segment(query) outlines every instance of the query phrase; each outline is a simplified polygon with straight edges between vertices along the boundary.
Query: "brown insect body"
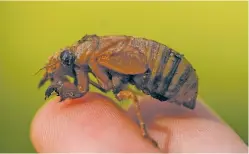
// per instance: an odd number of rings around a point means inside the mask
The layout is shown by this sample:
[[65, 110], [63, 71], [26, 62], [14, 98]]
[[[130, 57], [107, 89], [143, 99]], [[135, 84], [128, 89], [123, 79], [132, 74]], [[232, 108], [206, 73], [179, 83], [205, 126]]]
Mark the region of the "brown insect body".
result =
[[[160, 43], [142, 38], [136, 38], [128, 36], [109, 36], [99, 37], [94, 35], [87, 38], [93, 40], [85, 44], [78, 48], [76, 52], [79, 58], [85, 58], [83, 63], [88, 63], [91, 56], [96, 57], [98, 64], [104, 67], [105, 73], [109, 73], [109, 79], [112, 80], [112, 76], [119, 79], [115, 79], [116, 82], [121, 82], [116, 80], [122, 80], [122, 85], [123, 84], [131, 83], [141, 90], [145, 93], [153, 97], [162, 101], [168, 101], [183, 105], [189, 108], [194, 108], [198, 90], [198, 81], [196, 73], [191, 64], [186, 60], [184, 56]], [[92, 48], [90, 55], [88, 60], [84, 54], [78, 54], [88, 47], [87, 49]], [[119, 87], [115, 87], [117, 92], [118, 88]]]
[[[46, 67], [47, 71], [39, 86], [41, 86], [49, 79], [52, 81], [51, 85], [47, 90], [45, 96], [49, 97], [54, 90], [61, 97], [61, 101], [67, 98], [77, 98], [82, 96], [89, 91], [89, 83], [105, 92], [112, 90], [117, 99], [129, 98], [137, 101], [136, 97], [130, 92], [126, 90], [128, 84], [132, 84], [145, 93], [161, 101], [173, 102], [180, 105], [183, 105], [188, 108], [194, 109], [198, 90], [198, 79], [195, 71], [192, 66], [185, 57], [167, 46], [152, 40], [150, 40], [143, 38], [137, 38], [130, 36], [107, 36], [87, 35], [73, 45], [64, 49], [56, 56], [52, 57]], [[69, 82], [63, 75], [68, 75], [74, 78], [74, 84], [69, 88], [65, 82]], [[92, 73], [98, 80], [98, 83], [95, 83], [88, 78], [88, 73]], [[143, 135], [148, 137], [143, 122], [141, 124]], [[142, 120], [139, 114], [138, 116], [141, 122]], [[50, 79], [47, 76], [46, 74], [50, 74]], [[56, 65], [50, 64], [54, 61]]]

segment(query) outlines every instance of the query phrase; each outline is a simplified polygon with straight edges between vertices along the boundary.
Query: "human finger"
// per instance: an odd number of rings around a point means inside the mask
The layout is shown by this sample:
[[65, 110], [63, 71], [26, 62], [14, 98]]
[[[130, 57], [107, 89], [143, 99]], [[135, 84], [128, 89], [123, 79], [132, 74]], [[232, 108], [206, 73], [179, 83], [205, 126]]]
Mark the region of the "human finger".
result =
[[133, 123], [119, 107], [116, 106], [112, 100], [97, 93], [88, 93], [82, 98], [71, 100], [67, 100], [62, 103], [58, 103], [58, 98], [47, 103], [38, 111], [31, 125], [31, 140], [37, 152], [47, 152], [51, 153], [56, 152], [95, 152], [93, 153], [102, 152], [158, 152], [158, 150], [148, 141], [142, 137], [139, 127]]
[[[150, 97], [143, 97], [140, 99], [141, 105], [141, 112], [148, 127], [150, 135], [159, 143], [159, 147], [165, 152], [178, 153], [178, 152], [195, 153], [213, 153], [211, 152], [219, 153], [221, 152], [230, 153], [234, 152], [239, 153], [248, 152], [248, 149], [246, 145], [234, 131], [219, 117], [209, 108], [201, 101], [197, 101], [196, 107], [194, 110], [190, 110], [184, 107], [181, 107], [171, 103], [165, 102], [161, 102]], [[128, 112], [128, 114], [132, 119], [136, 120], [136, 115], [134, 107], [131, 107]]]

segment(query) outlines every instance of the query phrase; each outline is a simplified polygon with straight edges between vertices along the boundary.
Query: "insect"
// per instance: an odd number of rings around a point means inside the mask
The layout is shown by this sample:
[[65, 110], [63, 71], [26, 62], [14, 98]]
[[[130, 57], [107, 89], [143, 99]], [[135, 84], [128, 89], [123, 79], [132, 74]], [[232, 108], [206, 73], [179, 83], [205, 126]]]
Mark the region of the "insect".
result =
[[[86, 35], [84, 37], [72, 45], [61, 50], [50, 57], [48, 62], [43, 69], [47, 69], [39, 84], [39, 87], [43, 86], [46, 81], [50, 80], [51, 84], [47, 89], [45, 93], [45, 99], [49, 97], [54, 92], [61, 97], [61, 101], [62, 101], [68, 98], [74, 99], [84, 96], [89, 90], [89, 83], [104, 92], [112, 91], [118, 100], [131, 99], [135, 105], [142, 134], [142, 136], [148, 139], [156, 146], [158, 146], [156, 141], [153, 140], [149, 135], [140, 112], [140, 106], [137, 97], [127, 86], [130, 84], [134, 85], [137, 89], [142, 91], [143, 93], [161, 101], [166, 101], [180, 105], [194, 110], [198, 92], [198, 78], [195, 70], [185, 57], [176, 51], [161, 43], [143, 38], [128, 36], [108, 36]], [[97, 79], [97, 83], [93, 81], [88, 77], [89, 73], [93, 74]], [[74, 79], [73, 83], [69, 82], [66, 76], [70, 76]]]

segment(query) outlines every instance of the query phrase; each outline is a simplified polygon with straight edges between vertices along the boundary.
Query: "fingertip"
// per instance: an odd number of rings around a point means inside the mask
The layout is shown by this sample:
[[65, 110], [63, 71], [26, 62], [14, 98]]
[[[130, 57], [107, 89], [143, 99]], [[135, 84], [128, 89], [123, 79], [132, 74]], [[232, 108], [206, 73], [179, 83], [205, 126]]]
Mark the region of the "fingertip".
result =
[[[149, 132], [153, 138], [157, 140], [162, 150], [174, 153], [183, 152], [192, 153], [223, 152], [221, 153], [232, 152], [241, 153], [247, 152], [247, 147], [237, 134], [213, 111], [208, 107], [202, 99], [197, 100], [196, 107], [194, 110], [190, 110], [181, 106], [171, 103], [165, 102], [161, 102], [157, 100], [150, 97], [145, 97], [140, 99], [141, 105], [141, 111], [147, 125], [149, 129]], [[131, 107], [128, 112], [131, 117], [135, 119], [136, 116], [134, 107]]]
[[47, 135], [41, 134], [45, 132], [41, 129], [47, 129], [47, 127], [53, 127], [55, 126], [50, 126], [51, 124], [51, 119], [62, 115], [68, 116], [64, 114], [73, 114], [78, 110], [76, 109], [80, 109], [82, 104], [87, 105], [86, 103], [96, 103], [100, 102], [101, 99], [101, 103], [105, 103], [111, 101], [109, 98], [105, 97], [104, 96], [97, 93], [88, 93], [83, 97], [75, 99], [67, 99], [63, 101], [60, 101], [60, 97], [56, 97], [46, 101], [38, 110], [35, 115], [31, 123], [30, 132], [30, 138], [33, 145], [38, 151], [42, 151], [47, 149], [46, 145], [45, 144], [45, 148], [43, 143], [41, 143], [42, 138]]
[[120, 108], [110, 99], [98, 93], [88, 93], [83, 97], [73, 100], [69, 100], [59, 103], [59, 98], [55, 98], [42, 106], [37, 113], [34, 118], [31, 125], [31, 140], [35, 148], [39, 152], [155, 152], [156, 150], [151, 144], [142, 138], [140, 130], [124, 113], [124, 111]]

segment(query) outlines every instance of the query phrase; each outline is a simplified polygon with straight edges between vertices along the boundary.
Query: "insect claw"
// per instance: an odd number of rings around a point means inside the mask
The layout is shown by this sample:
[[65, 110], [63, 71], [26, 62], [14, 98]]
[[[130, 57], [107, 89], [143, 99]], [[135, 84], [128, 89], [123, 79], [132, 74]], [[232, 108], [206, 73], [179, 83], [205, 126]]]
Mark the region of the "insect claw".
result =
[[58, 94], [59, 94], [57, 88], [53, 87], [55, 86], [51, 86], [49, 87], [48, 87], [45, 93], [45, 100], [49, 98], [54, 91]]
[[45, 100], [48, 100], [46, 99], [50, 97], [49, 96], [45, 96]]
[[67, 98], [61, 97], [61, 98], [59, 102], [60, 103], [61, 103]]
[[119, 95], [115, 95], [116, 100], [118, 100], [120, 102], [123, 100], [119, 97], [117, 96]]

